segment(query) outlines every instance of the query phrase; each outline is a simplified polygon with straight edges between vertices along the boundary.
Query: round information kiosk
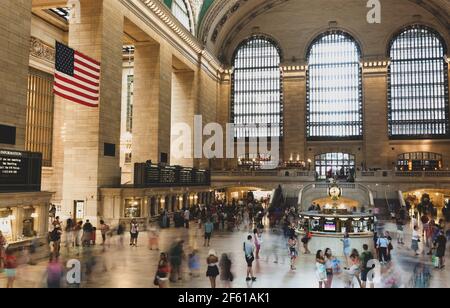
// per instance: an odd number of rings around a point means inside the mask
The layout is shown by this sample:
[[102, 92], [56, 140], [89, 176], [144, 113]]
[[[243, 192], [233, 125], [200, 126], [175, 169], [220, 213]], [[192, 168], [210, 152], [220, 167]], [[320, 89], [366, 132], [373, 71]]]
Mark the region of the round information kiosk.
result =
[[314, 253], [319, 250], [332, 249], [334, 255], [339, 256], [343, 256], [343, 245], [341, 240], [347, 232], [350, 237], [351, 249], [357, 249], [360, 253], [364, 244], [368, 245], [370, 250], [374, 248], [373, 238], [375, 227], [375, 215], [370, 211], [367, 213], [363, 210], [358, 211], [357, 207], [351, 207], [339, 201], [342, 195], [342, 191], [335, 183], [327, 190], [332, 203], [303, 212], [299, 214], [299, 222], [297, 232], [302, 239], [305, 235], [307, 230], [312, 234], [312, 238], [308, 245], [311, 252]]

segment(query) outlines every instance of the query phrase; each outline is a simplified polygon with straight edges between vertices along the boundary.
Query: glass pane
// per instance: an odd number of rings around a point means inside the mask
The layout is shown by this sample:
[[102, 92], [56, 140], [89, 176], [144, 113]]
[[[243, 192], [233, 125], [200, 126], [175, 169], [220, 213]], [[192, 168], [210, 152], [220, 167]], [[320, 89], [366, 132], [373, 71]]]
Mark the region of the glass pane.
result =
[[449, 131], [448, 110], [448, 65], [445, 60], [443, 41], [437, 33], [424, 26], [412, 26], [405, 30], [392, 41], [390, 52], [391, 62], [389, 76], [389, 130], [390, 136], [418, 137], [425, 138], [447, 135]]
[[360, 53], [356, 42], [349, 35], [339, 32], [329, 32], [318, 38], [311, 47], [308, 57], [308, 85], [307, 106], [308, 111], [307, 128], [309, 139], [322, 138], [358, 138], [362, 136], [362, 90], [360, 60]]
[[[233, 83], [232, 99], [233, 103], [233, 121], [235, 125], [235, 136], [238, 138], [251, 137], [278, 137], [282, 136], [282, 96], [281, 92], [282, 86], [280, 66], [280, 55], [278, 49], [273, 43], [266, 39], [258, 36], [250, 39], [241, 45], [237, 51], [234, 60]], [[250, 126], [253, 128], [245, 129]]]

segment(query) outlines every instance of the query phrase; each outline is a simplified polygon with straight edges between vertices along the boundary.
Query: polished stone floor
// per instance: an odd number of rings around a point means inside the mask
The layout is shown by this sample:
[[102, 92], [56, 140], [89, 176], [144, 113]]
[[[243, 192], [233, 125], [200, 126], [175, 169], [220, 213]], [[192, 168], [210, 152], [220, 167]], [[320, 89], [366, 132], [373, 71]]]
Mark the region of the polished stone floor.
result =
[[[214, 234], [210, 248], [203, 248], [203, 231], [193, 225], [191, 229], [171, 229], [161, 231], [160, 236], [161, 251], [167, 251], [172, 243], [180, 239], [185, 241], [185, 253], [190, 253], [192, 249], [198, 249], [203, 263], [201, 275], [196, 278], [190, 277], [186, 259], [183, 263], [182, 281], [169, 285], [173, 288], [209, 288], [209, 280], [205, 277], [206, 269], [206, 259], [209, 249], [215, 249], [218, 254], [227, 253], [232, 255], [233, 263], [232, 270], [235, 276], [235, 280], [230, 287], [242, 288], [317, 288], [318, 284], [315, 272], [314, 256], [301, 254], [297, 263], [297, 271], [291, 272], [283, 237], [274, 234], [268, 230], [263, 237], [264, 241], [262, 245], [261, 259], [255, 263], [255, 272], [258, 279], [255, 283], [246, 283], [245, 278], [246, 264], [243, 256], [242, 245], [247, 233], [242, 231], [230, 232], [218, 232]], [[111, 247], [104, 249], [98, 245], [92, 249], [92, 253], [95, 257], [96, 265], [91, 275], [87, 276], [83, 274], [83, 279], [81, 287], [94, 288], [154, 288], [153, 281], [159, 255], [159, 251], [149, 251], [147, 244], [148, 240], [146, 233], [141, 233], [138, 247], [122, 246], [117, 243], [117, 239], [113, 239]], [[431, 258], [423, 254], [419, 257], [414, 257], [412, 252], [409, 248], [410, 236], [408, 231], [405, 239], [408, 244], [403, 247], [395, 245], [393, 256], [393, 262], [391, 267], [382, 269], [383, 275], [382, 281], [375, 286], [379, 288], [392, 286], [393, 282], [399, 287], [425, 286], [419, 280], [414, 278], [426, 277], [425, 273], [431, 273], [430, 287], [450, 287], [450, 269], [437, 270], [432, 267]], [[25, 265], [20, 266], [17, 272], [17, 278], [14, 286], [26, 288], [46, 287], [46, 261], [41, 261], [35, 266]], [[63, 256], [60, 261], [65, 263], [68, 259], [77, 258], [83, 263], [87, 260], [82, 253], [78, 257], [74, 248], [67, 252], [63, 247]], [[343, 274], [334, 278], [333, 287], [338, 288], [344, 287]], [[4, 287], [6, 283], [5, 273], [0, 273], [0, 287]], [[395, 226], [385, 223], [385, 230], [391, 230], [394, 235]], [[275, 252], [280, 258], [279, 263], [274, 263], [274, 256]], [[218, 279], [218, 288], [227, 286]], [[355, 288], [360, 287], [355, 282]], [[128, 237], [124, 244], [128, 244]]]

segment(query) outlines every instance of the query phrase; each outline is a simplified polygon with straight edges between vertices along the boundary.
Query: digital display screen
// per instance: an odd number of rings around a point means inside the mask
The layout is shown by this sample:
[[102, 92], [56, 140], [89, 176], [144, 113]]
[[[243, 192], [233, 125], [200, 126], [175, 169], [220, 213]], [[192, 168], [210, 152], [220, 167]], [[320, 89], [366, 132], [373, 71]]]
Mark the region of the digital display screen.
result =
[[0, 150], [0, 191], [40, 191], [41, 178], [42, 156], [40, 153], [35, 153], [7, 150]]
[[333, 221], [326, 221], [324, 225], [324, 231], [329, 232], [336, 232], [336, 223]]

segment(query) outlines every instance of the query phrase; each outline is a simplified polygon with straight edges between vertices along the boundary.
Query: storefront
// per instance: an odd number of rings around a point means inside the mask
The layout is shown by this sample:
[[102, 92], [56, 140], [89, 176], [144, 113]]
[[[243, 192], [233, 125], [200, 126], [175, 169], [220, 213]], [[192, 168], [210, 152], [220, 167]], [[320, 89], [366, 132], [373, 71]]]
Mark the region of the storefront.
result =
[[46, 238], [48, 231], [48, 216], [52, 194], [47, 192], [30, 192], [28, 193], [0, 193], [0, 230], [6, 238], [9, 244], [17, 244], [28, 240], [34, 237], [35, 235], [42, 238]]
[[214, 200], [215, 192], [208, 187], [182, 187], [164, 188], [104, 188], [100, 189], [102, 202], [100, 216], [99, 218], [104, 220], [111, 225], [116, 225], [120, 222], [128, 222], [135, 218], [140, 224], [146, 224], [151, 220], [155, 219], [164, 211], [170, 214], [188, 208], [198, 205], [204, 205], [209, 204]]
[[11, 150], [0, 149], [0, 229], [7, 240], [9, 245], [19, 247], [36, 236], [43, 240], [47, 238], [48, 232], [50, 201], [53, 194], [50, 192], [41, 192], [41, 186], [42, 154]]

